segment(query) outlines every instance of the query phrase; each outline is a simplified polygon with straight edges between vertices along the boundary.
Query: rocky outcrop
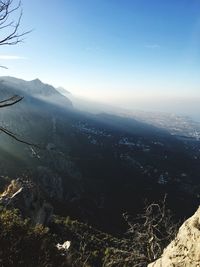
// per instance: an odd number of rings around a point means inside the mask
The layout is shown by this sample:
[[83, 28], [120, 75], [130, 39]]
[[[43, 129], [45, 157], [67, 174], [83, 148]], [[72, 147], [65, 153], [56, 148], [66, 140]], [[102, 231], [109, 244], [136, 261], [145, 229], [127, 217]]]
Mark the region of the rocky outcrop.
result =
[[164, 251], [162, 257], [157, 260], [153, 263], [149, 264], [148, 267], [195, 267], [200, 266], [200, 206], [195, 214], [183, 223], [183, 224], [180, 228], [176, 238], [172, 241]]
[[0, 204], [2, 207], [9, 208], [15, 208], [19, 209], [20, 212], [23, 217], [29, 217], [34, 224], [47, 224], [50, 222], [53, 209], [51, 205], [46, 202], [41, 193], [41, 192], [37, 186], [30, 181], [25, 181], [19, 178], [15, 180], [12, 180], [10, 184], [2, 194], [1, 193], [0, 200]]

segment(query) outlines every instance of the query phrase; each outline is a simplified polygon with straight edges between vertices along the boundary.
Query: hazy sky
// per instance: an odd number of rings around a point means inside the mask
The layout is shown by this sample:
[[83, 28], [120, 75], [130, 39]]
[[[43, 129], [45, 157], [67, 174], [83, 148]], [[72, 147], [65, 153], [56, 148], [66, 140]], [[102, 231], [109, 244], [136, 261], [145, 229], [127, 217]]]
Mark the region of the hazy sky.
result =
[[22, 0], [24, 13], [21, 25], [22, 30], [34, 29], [26, 38], [25, 42], [16, 46], [0, 47], [0, 64], [8, 66], [8, 70], [0, 69], [0, 75], [10, 75], [30, 80], [38, 77], [43, 81], [58, 86], [62, 86], [74, 93], [99, 98], [110, 98], [114, 97], [120, 101], [122, 95], [131, 102], [132, 98], [136, 99], [154, 97], [187, 96], [196, 97], [200, 95], [200, 0], [56, 0]]

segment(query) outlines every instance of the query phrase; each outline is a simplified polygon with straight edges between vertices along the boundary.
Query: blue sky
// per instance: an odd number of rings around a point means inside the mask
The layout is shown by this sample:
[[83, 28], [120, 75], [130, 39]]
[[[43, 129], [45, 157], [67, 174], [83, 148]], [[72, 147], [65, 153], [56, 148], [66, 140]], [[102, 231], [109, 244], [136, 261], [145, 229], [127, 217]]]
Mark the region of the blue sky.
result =
[[131, 98], [140, 99], [152, 97], [200, 97], [200, 0], [61, 0], [57, 1], [49, 0], [23, 0], [23, 17], [21, 25], [22, 30], [34, 29], [26, 38], [25, 42], [16, 46], [0, 47], [0, 64], [8, 66], [8, 70], [0, 69], [0, 75], [10, 75], [30, 80], [37, 77], [45, 82], [58, 86], [62, 86], [74, 93], [104, 100], [113, 98], [117, 101], [121, 100], [122, 95], [130, 102]]

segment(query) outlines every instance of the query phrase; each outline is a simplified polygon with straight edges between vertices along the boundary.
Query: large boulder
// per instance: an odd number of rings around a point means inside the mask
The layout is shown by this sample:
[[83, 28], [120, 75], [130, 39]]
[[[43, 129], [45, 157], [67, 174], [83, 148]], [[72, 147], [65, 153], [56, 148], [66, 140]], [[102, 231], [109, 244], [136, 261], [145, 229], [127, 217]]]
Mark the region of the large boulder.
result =
[[200, 266], [200, 206], [194, 215], [184, 222], [180, 228], [176, 238], [170, 243], [164, 251], [162, 256], [154, 262], [148, 265], [148, 267], [195, 267]]
[[19, 178], [15, 180], [12, 180], [10, 184], [6, 189], [0, 196], [0, 205], [4, 208], [17, 208], [20, 212], [23, 217], [29, 217], [34, 224], [47, 224], [50, 222], [53, 209], [50, 204], [46, 202], [39, 188], [29, 180], [24, 180]]

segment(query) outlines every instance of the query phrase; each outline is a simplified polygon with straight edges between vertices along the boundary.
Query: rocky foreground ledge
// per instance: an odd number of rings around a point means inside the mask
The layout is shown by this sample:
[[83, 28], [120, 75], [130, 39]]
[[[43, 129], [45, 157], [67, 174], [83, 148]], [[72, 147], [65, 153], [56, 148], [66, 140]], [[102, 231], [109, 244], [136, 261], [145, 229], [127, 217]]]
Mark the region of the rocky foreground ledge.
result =
[[12, 180], [5, 190], [0, 196], [0, 212], [2, 208], [11, 208], [18, 209], [23, 217], [25, 218], [29, 217], [34, 225], [39, 224], [45, 225], [50, 222], [53, 211], [53, 207], [48, 203], [46, 201], [40, 189], [32, 182], [28, 180], [26, 181], [19, 178], [15, 180]]
[[200, 206], [195, 214], [183, 223], [178, 232], [177, 236], [167, 247], [164, 251], [162, 256], [154, 262], [148, 265], [148, 267], [200, 267]]

